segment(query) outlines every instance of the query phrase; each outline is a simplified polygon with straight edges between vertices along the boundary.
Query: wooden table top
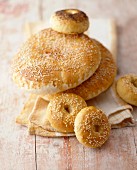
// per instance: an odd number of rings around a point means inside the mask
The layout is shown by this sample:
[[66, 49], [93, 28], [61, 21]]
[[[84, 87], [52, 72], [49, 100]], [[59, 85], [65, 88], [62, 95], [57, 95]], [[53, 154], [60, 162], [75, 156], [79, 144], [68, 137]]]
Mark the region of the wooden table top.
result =
[[[107, 143], [101, 149], [92, 149], [84, 147], [77, 141], [75, 137], [55, 138], [45, 138], [37, 136], [32, 136], [28, 135], [26, 128], [15, 124], [15, 118], [20, 112], [25, 100], [26, 95], [23, 92], [16, 88], [11, 79], [10, 63], [12, 58], [24, 40], [24, 31], [23, 26], [25, 22], [33, 21], [46, 20], [48, 19], [52, 12], [58, 9], [69, 8], [77, 8], [81, 9], [87, 13], [89, 17], [112, 17], [117, 21], [118, 43], [118, 58], [117, 62], [118, 66], [118, 76], [128, 73], [137, 73], [137, 1], [135, 0], [92, 0], [15, 0], [0, 0], [0, 80], [0, 170], [80, 170], [124, 170], [137, 170], [137, 127], [128, 127], [121, 129], [112, 130], [111, 136]], [[137, 108], [134, 108], [134, 114], [136, 118]]]

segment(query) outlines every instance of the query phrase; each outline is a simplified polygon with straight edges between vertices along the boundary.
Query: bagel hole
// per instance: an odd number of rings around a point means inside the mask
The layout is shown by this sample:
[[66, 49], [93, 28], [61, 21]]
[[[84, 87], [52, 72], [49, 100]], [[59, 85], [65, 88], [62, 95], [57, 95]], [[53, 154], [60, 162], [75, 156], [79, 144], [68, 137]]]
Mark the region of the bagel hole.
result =
[[98, 125], [94, 125], [94, 128], [95, 132], [99, 132], [100, 130], [100, 126]]
[[75, 14], [79, 12], [75, 10], [67, 10], [66, 12], [71, 14]]
[[66, 112], [70, 113], [70, 107], [67, 105], [65, 105], [64, 108]]

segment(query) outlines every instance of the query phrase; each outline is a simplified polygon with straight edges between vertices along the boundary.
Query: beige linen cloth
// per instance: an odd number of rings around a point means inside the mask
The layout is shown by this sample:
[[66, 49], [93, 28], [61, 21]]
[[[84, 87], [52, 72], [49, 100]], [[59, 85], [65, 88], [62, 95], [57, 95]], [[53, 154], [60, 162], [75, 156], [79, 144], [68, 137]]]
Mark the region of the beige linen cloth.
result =
[[[56, 132], [50, 125], [50, 124], [46, 118], [46, 108], [48, 104], [48, 102], [36, 95], [30, 95], [29, 99], [26, 103], [20, 115], [17, 117], [16, 122], [23, 125], [27, 126], [30, 134], [34, 134], [42, 136], [52, 137], [67, 136], [73, 136], [76, 134], [72, 133], [68, 133], [68, 134]], [[132, 110], [132, 106], [126, 103], [121, 99], [119, 97], [116, 92], [115, 87], [115, 81], [113, 84], [108, 90], [97, 97], [91, 100], [87, 101], [88, 106], [93, 105], [101, 109], [105, 112], [108, 117], [111, 124], [112, 128], [119, 128], [127, 126], [134, 126], [135, 122], [131, 113]], [[93, 19], [90, 21], [91, 25], [87, 33], [89, 36], [98, 40], [104, 44], [112, 53], [116, 61], [117, 42], [116, 31], [116, 26], [114, 21], [110, 19]], [[31, 34], [32, 34], [37, 32], [42, 29], [47, 28], [49, 24], [45, 22], [38, 22], [34, 23], [27, 23], [25, 26], [25, 32], [28, 38]], [[45, 124], [45, 126], [43, 126], [43, 125], [43, 120]], [[29, 116], [29, 121], [28, 119]]]

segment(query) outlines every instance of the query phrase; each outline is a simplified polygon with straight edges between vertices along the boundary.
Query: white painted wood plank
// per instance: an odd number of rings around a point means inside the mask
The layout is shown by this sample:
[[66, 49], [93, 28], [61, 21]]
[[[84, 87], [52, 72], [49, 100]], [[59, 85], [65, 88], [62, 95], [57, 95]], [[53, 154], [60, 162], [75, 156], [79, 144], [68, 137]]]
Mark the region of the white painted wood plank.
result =
[[37, 8], [38, 1], [33, 2], [34, 6], [32, 6], [32, 1], [23, 0], [19, 1], [13, 0], [7, 1], [0, 1], [0, 39], [1, 43], [0, 48], [0, 69], [1, 73], [0, 80], [0, 170], [26, 170], [30, 169], [36, 170], [35, 155], [35, 136], [29, 136], [25, 128], [20, 126], [15, 123], [15, 118], [20, 112], [24, 102], [26, 98], [24, 92], [20, 91], [13, 83], [11, 79], [11, 74], [10, 67], [11, 59], [17, 51], [19, 47], [22, 43], [24, 39], [23, 32], [23, 26], [25, 21], [34, 21], [35, 19], [39, 19], [38, 12], [38, 6]]

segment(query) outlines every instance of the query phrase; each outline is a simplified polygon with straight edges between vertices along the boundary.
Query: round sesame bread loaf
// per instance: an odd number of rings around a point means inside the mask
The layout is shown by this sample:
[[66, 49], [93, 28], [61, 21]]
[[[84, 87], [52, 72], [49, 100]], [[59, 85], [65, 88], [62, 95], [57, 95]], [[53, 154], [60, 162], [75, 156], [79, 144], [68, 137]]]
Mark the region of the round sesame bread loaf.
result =
[[[101, 52], [101, 58], [102, 56], [101, 62], [98, 68], [94, 74], [87, 80], [75, 88], [67, 90], [66, 92], [69, 93], [74, 93], [82, 97], [83, 99], [88, 100], [93, 98], [97, 96], [101, 93], [108, 89], [108, 88], [112, 83], [116, 75], [116, 65], [113, 59], [113, 57], [111, 53], [100, 43], [96, 40], [91, 40], [93, 41], [97, 44]], [[50, 100], [55, 95], [42, 95], [42, 97], [46, 100]]]
[[50, 20], [51, 28], [56, 31], [67, 34], [82, 33], [86, 31], [88, 29], [89, 25], [89, 21], [87, 15], [83, 12], [77, 9], [68, 9], [64, 10], [61, 10], [56, 12], [51, 16]]
[[83, 34], [71, 34], [73, 35], [63, 34], [59, 33], [49, 28], [41, 31], [38, 33], [30, 37], [20, 50], [13, 60], [13, 80], [18, 86], [30, 91], [34, 93], [39, 93], [50, 94], [60, 92], [77, 86], [90, 77], [95, 72], [98, 67], [100, 63], [101, 57], [100, 51], [98, 47], [94, 41], [93, 41], [87, 36]]
[[76, 116], [79, 112], [82, 109], [87, 106], [86, 101], [85, 103], [84, 99], [79, 96], [75, 94], [69, 93], [62, 93], [55, 95], [53, 99], [50, 102], [48, 106], [46, 111], [47, 117], [52, 127], [56, 129], [59, 132], [74, 132], [74, 121]]
[[92, 106], [88, 107], [86, 107], [79, 112], [76, 117], [74, 124], [74, 130], [77, 138], [80, 143], [81, 143], [85, 146], [93, 148], [101, 147], [107, 140], [109, 136], [111, 128], [111, 127], [108, 120], [107, 116], [100, 110]]
[[130, 75], [125, 75], [121, 77], [118, 79], [116, 87], [118, 95], [125, 101], [130, 104], [135, 105], [133, 106], [137, 106], [137, 75], [133, 74], [128, 74]]

